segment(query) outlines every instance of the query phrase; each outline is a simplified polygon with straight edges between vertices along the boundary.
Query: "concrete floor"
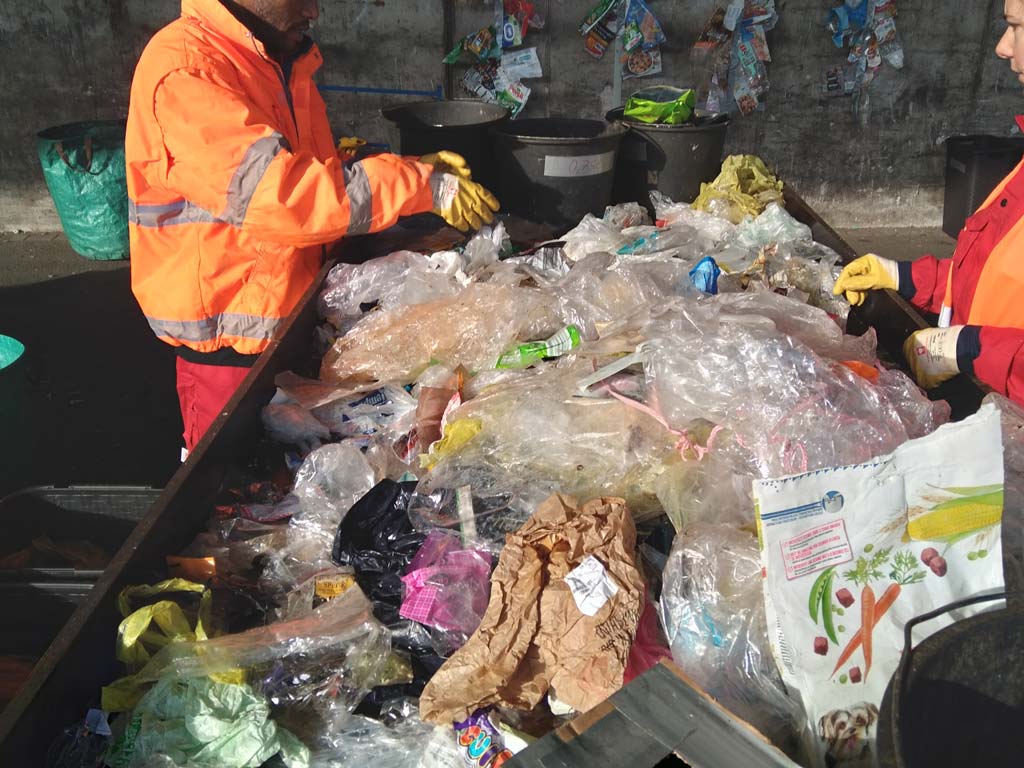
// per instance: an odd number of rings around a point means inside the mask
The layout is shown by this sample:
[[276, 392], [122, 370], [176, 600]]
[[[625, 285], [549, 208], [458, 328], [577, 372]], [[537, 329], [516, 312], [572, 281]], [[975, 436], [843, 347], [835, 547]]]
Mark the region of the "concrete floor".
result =
[[923, 254], [930, 254], [940, 258], [950, 258], [957, 242], [936, 228], [891, 228], [885, 229], [871, 228], [869, 229], [851, 229], [840, 231], [840, 235], [859, 253], [872, 253], [895, 260], [912, 260]]
[[[39, 484], [94, 484], [163, 485], [178, 466], [181, 426], [173, 380], [173, 353], [153, 337], [130, 291], [128, 262], [92, 262], [73, 253], [62, 233], [0, 235], [0, 333], [20, 339], [28, 349], [18, 376], [0, 375], [0, 497], [18, 488]], [[954, 242], [936, 229], [859, 229], [839, 233], [860, 253], [873, 252], [895, 259], [913, 258], [925, 252], [941, 256], [951, 256]]]

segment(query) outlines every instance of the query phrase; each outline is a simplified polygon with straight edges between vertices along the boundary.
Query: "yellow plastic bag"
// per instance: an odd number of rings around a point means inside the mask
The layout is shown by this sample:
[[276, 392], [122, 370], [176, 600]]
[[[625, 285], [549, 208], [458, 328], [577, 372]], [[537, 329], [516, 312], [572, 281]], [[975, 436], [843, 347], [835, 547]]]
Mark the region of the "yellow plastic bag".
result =
[[711, 184], [702, 184], [701, 193], [692, 205], [696, 209], [723, 216], [738, 225], [746, 216], [757, 217], [773, 201], [783, 206], [783, 183], [772, 174], [759, 157], [751, 155], [732, 155], [724, 161], [719, 175]]
[[[118, 608], [124, 619], [119, 625], [116, 646], [116, 658], [125, 664], [131, 674], [105, 687], [102, 692], [102, 706], [107, 712], [124, 711], [133, 708], [144, 692], [147, 684], [137, 682], [136, 675], [155, 653], [170, 643], [208, 639], [212, 593], [203, 585], [183, 579], [169, 579], [153, 585], [138, 585], [125, 588], [118, 596]], [[183, 608], [172, 599], [165, 599], [136, 608], [137, 602], [160, 595], [177, 594], [200, 594], [199, 603], [194, 626]]]

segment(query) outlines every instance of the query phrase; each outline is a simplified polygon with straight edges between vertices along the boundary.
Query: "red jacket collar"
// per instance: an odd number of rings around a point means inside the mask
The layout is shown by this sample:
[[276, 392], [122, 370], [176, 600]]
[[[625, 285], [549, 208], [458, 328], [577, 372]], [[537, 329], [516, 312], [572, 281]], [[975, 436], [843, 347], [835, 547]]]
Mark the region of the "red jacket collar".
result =
[[1024, 115], [1015, 116], [1015, 120], [1018, 126], [1023, 133], [1024, 131]]

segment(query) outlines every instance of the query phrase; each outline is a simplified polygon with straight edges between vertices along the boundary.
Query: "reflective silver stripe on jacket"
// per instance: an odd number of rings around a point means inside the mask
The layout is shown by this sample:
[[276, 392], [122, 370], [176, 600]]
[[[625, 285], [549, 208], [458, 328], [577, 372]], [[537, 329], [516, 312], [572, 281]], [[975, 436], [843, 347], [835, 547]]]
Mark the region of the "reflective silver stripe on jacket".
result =
[[226, 208], [220, 218], [224, 221], [237, 227], [241, 227], [250, 203], [261, 180], [274, 158], [283, 150], [289, 150], [288, 143], [282, 134], [276, 132], [269, 136], [255, 141], [247, 150], [229, 185]]
[[226, 313], [214, 317], [195, 321], [183, 321], [159, 319], [146, 316], [153, 331], [159, 336], [171, 338], [183, 342], [198, 342], [211, 341], [224, 336], [261, 340], [270, 340], [281, 323], [281, 318], [270, 318], [244, 314]]
[[219, 221], [213, 214], [186, 200], [182, 200], [167, 204], [157, 205], [138, 204], [130, 200], [128, 204], [128, 211], [129, 221], [137, 226], [151, 228], [160, 228], [186, 224], [205, 223], [215, 223]]
[[227, 193], [227, 203], [223, 213], [219, 216], [185, 199], [166, 204], [155, 205], [141, 204], [129, 200], [129, 222], [141, 227], [160, 228], [184, 224], [207, 223], [226, 223], [238, 227], [242, 226], [248, 208], [259, 184], [271, 163], [280, 151], [290, 149], [282, 134], [276, 132], [271, 135], [257, 140], [249, 147], [230, 181]]

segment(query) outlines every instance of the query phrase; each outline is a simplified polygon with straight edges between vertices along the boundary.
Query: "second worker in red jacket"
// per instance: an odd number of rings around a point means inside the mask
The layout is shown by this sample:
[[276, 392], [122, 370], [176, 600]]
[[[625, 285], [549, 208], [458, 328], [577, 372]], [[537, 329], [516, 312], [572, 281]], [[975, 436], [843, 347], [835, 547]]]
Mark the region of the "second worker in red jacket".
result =
[[[953, 257], [941, 260], [927, 254], [913, 262], [896, 262], [870, 254], [848, 264], [834, 286], [835, 295], [845, 294], [852, 305], [862, 304], [866, 290], [894, 289], [921, 310], [939, 315], [938, 327], [925, 329], [912, 335], [904, 345], [904, 353], [919, 385], [930, 389], [960, 373], [972, 374], [996, 391], [1024, 405], [1024, 161], [992, 193], [961, 230]], [[1005, 0], [1007, 29], [996, 47], [996, 55], [1007, 61], [1024, 84], [1024, 0]], [[1024, 116], [1015, 118], [1024, 131]]]

